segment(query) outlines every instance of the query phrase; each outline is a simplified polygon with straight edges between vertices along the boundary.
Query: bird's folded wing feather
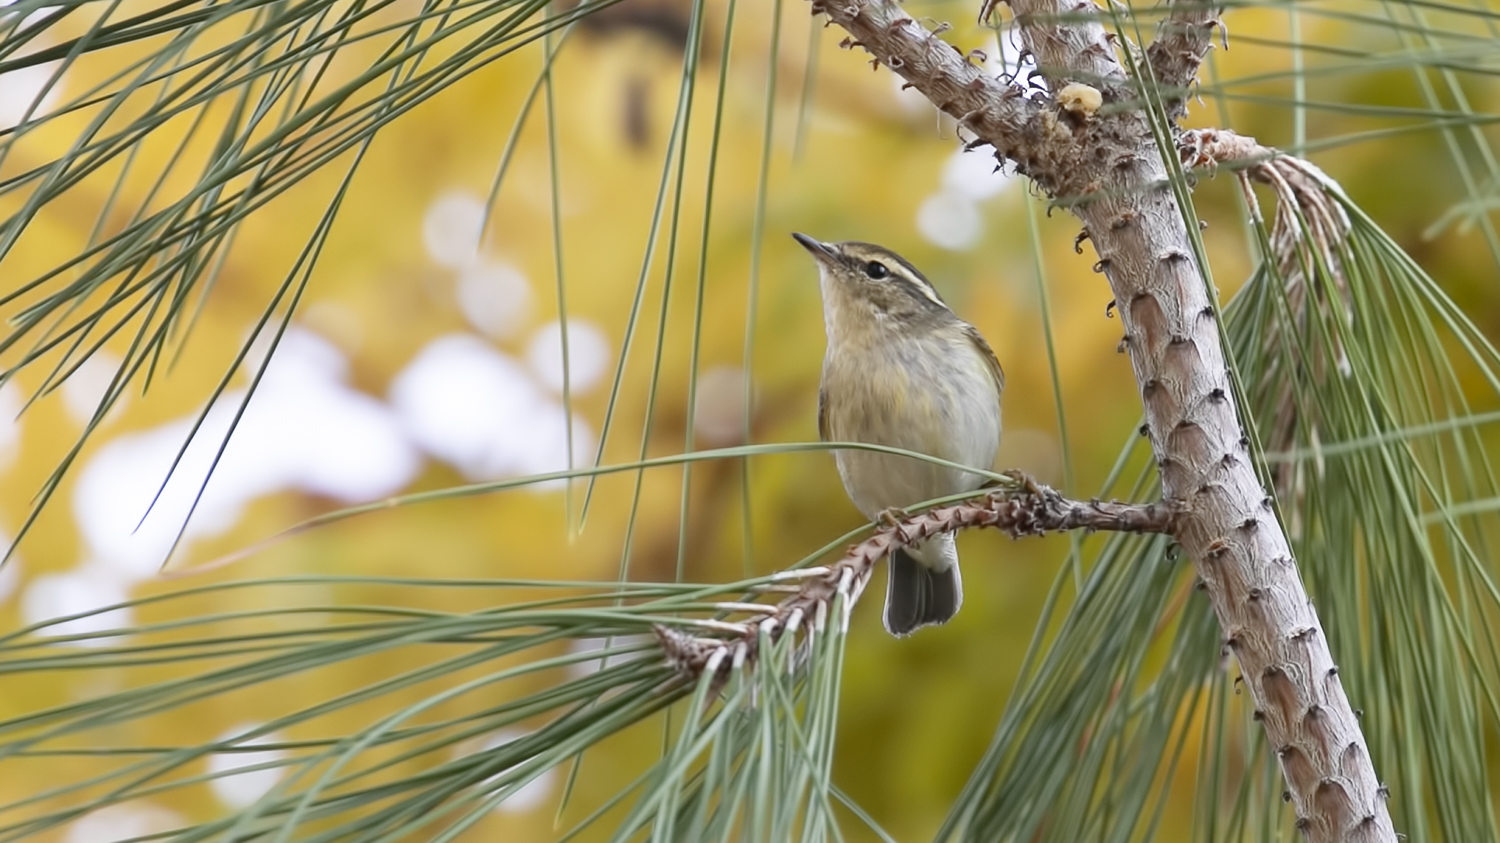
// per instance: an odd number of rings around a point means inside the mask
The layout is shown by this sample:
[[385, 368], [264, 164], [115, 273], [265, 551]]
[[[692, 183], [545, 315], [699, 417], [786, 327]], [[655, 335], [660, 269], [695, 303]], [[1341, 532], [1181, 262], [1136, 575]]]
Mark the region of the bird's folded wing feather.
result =
[[981, 353], [991, 370], [997, 386], [997, 393], [1003, 391], [1005, 380], [1004, 372], [993, 351], [987, 342], [973, 326], [965, 325], [965, 335]]

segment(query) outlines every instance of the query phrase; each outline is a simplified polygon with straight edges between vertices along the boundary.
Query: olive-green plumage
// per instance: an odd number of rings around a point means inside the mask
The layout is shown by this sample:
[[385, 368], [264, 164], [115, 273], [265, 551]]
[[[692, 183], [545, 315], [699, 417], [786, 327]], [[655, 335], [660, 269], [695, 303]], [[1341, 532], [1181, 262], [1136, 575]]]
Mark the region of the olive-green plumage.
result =
[[[861, 242], [823, 243], [800, 233], [793, 235], [818, 262], [828, 343], [820, 388], [819, 431], [824, 440], [879, 444], [925, 454], [986, 471], [992, 466], [1000, 439], [1000, 399], [1005, 377], [991, 349], [975, 328], [954, 315], [924, 276], [905, 260], [881, 247]], [[834, 453], [843, 484], [855, 506], [872, 521], [885, 511], [980, 487], [982, 475], [893, 454], [848, 450]], [[957, 612], [963, 597], [953, 536], [944, 535], [893, 554], [884, 619], [890, 633], [904, 636], [922, 625], [945, 623]]]

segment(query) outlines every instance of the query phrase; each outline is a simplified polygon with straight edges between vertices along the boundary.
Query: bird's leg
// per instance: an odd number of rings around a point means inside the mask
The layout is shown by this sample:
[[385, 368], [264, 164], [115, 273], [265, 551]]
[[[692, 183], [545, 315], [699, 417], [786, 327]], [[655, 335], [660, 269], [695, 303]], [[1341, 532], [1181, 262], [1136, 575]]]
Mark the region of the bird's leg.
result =
[[914, 540], [901, 522], [910, 515], [908, 511], [900, 507], [891, 506], [883, 510], [876, 516], [875, 521], [890, 529], [902, 547], [909, 544]]
[[1017, 482], [1027, 494], [1040, 498], [1045, 497], [1044, 487], [1031, 475], [1018, 469], [1010, 469], [1001, 473]]

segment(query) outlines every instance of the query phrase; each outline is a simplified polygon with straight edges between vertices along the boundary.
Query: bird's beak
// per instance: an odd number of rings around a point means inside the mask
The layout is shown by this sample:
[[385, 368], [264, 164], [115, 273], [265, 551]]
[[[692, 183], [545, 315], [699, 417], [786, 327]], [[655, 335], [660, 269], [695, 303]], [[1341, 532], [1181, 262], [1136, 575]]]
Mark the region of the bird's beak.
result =
[[791, 235], [817, 259], [822, 262], [830, 262], [838, 258], [838, 252], [831, 246], [807, 235], [795, 232]]

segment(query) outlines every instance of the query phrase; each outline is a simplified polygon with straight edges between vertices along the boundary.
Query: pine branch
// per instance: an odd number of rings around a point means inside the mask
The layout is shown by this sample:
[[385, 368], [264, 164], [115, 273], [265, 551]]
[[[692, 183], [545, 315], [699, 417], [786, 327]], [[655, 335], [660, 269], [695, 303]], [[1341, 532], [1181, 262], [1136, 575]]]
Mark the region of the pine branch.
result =
[[839, 596], [844, 597], [842, 625], [870, 579], [877, 562], [899, 549], [916, 545], [936, 535], [971, 528], [996, 528], [1015, 538], [1074, 530], [1171, 533], [1178, 509], [1168, 504], [1139, 504], [1095, 500], [1084, 502], [1069, 499], [1052, 489], [1018, 473], [1020, 492], [999, 490], [977, 500], [936, 508], [881, 525], [869, 539], [851, 547], [839, 561], [824, 567], [786, 571], [783, 576], [786, 580], [801, 579], [802, 585], [774, 608], [761, 604], [724, 604], [725, 610], [762, 613], [764, 617], [723, 627], [735, 635], [724, 638], [693, 636], [661, 625], [655, 628], [670, 664], [680, 673], [692, 679], [706, 671], [724, 674], [753, 662], [762, 633], [774, 640], [787, 633], [796, 634], [806, 623], [813, 634], [823, 630]]
[[[1235, 654], [1269, 741], [1276, 749], [1300, 829], [1312, 843], [1396, 840], [1385, 797], [1317, 616], [1291, 554], [1288, 538], [1252, 465], [1249, 441], [1237, 408], [1217, 317], [1149, 117], [1095, 5], [1085, 0], [1010, 0], [1025, 47], [1034, 55], [1051, 92], [1069, 91], [1068, 106], [989, 78], [917, 24], [891, 0], [813, 0], [812, 7], [852, 34], [851, 46], [862, 46], [978, 137], [971, 146], [987, 143], [1082, 220], [1113, 291], [1126, 332], [1121, 348], [1130, 352], [1166, 500], [1182, 508], [1172, 534], [1194, 562], [1220, 623], [1226, 652]], [[1176, 41], [1201, 36], [1204, 27], [1170, 31], [1159, 54], [1177, 56], [1178, 65], [1160, 68], [1167, 83], [1188, 69]], [[1095, 87], [1099, 96], [1077, 96], [1083, 85]]]
[[1196, 82], [1202, 61], [1213, 45], [1213, 31], [1218, 26], [1221, 36], [1227, 39], [1221, 19], [1222, 4], [1203, 0], [1166, 0], [1168, 14], [1159, 25], [1155, 37], [1146, 54], [1155, 83], [1162, 94], [1164, 108], [1174, 121], [1186, 116], [1189, 91]]

